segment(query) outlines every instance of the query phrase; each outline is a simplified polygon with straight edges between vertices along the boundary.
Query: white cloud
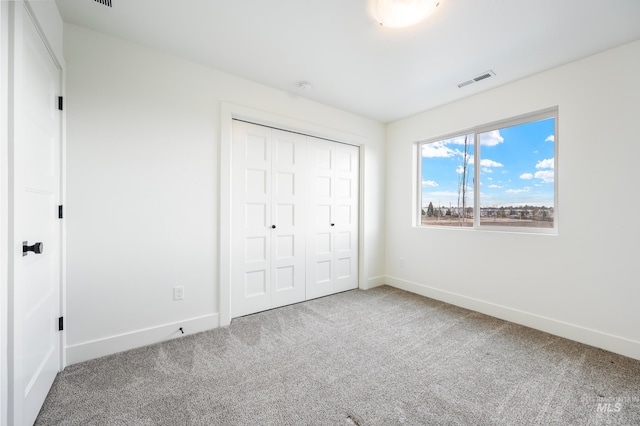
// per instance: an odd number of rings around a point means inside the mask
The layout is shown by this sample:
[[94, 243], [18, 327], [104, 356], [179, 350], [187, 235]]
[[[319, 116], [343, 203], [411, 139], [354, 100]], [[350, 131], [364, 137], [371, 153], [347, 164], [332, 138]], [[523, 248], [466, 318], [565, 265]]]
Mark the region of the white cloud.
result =
[[494, 146], [499, 144], [503, 142], [504, 138], [500, 134], [500, 130], [495, 130], [480, 134], [480, 142], [481, 146]]
[[547, 142], [554, 142], [555, 140], [555, 136], [553, 135], [548, 136], [545, 140]]
[[481, 169], [483, 173], [493, 173], [493, 170], [489, 168], [483, 168]]
[[422, 185], [424, 186], [433, 187], [437, 187], [439, 186], [438, 183], [432, 180], [425, 180], [427, 181], [422, 181]]
[[517, 193], [529, 192], [530, 190], [530, 188], [528, 187], [523, 187], [525, 188], [517, 189], [510, 189], [505, 191], [505, 192], [510, 193], [519, 194]]
[[539, 171], [535, 173], [535, 178], [540, 179], [545, 183], [553, 183], [554, 181], [554, 172], [549, 170], [545, 170], [543, 171]]
[[[464, 151], [457, 148], [451, 148], [451, 146], [460, 145], [464, 145], [464, 136], [451, 139], [438, 141], [422, 145], [422, 158], [449, 158], [457, 156], [463, 157]], [[468, 148], [468, 155], [472, 161], [473, 157], [473, 138], [471, 134], [467, 140]]]
[[497, 189], [503, 188], [504, 187], [494, 184], [492, 184], [488, 186], [488, 188]]
[[486, 159], [482, 159], [480, 165], [484, 167], [503, 167], [503, 164], [500, 163], [492, 160]]
[[536, 174], [530, 173], [524, 173], [520, 175], [520, 179], [529, 180], [534, 179], [538, 179], [545, 183], [553, 183], [555, 175], [553, 170], [541, 170], [534, 173]]
[[[464, 145], [465, 141], [465, 135], [463, 135], [445, 141], [445, 142], [458, 145]], [[474, 138], [472, 134], [466, 135], [467, 137], [467, 144], [472, 146], [474, 142]]]
[[537, 168], [541, 168], [554, 169], [554, 158], [550, 158], [552, 159], [545, 159], [538, 162], [535, 167]]
[[456, 150], [451, 150], [453, 149], [447, 147], [443, 141], [440, 141], [432, 143], [422, 145], [422, 157], [431, 158], [448, 158], [452, 157], [456, 155]]
[[[460, 158], [461, 163], [465, 155], [465, 149], [459, 149], [459, 144], [464, 146], [465, 140], [465, 135], [449, 139], [447, 139], [425, 144], [422, 145], [421, 154], [423, 158]], [[467, 136], [466, 158], [467, 164], [474, 164], [473, 143], [473, 135], [471, 134]]]
[[[463, 172], [463, 168], [462, 166], [458, 166], [456, 169], [456, 173], [458, 174], [462, 174]], [[467, 169], [467, 175], [470, 176], [471, 176], [471, 171], [468, 167]]]

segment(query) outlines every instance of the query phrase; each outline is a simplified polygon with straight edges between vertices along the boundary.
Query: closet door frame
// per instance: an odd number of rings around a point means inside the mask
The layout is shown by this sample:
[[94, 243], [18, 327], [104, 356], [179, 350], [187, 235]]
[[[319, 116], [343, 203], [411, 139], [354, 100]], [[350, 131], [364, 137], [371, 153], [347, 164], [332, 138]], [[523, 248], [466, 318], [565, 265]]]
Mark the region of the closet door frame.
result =
[[219, 195], [220, 205], [218, 221], [218, 245], [219, 288], [217, 304], [219, 308], [219, 326], [229, 325], [233, 316], [231, 309], [231, 274], [232, 232], [231, 228], [232, 202], [232, 157], [231, 153], [232, 127], [232, 120], [236, 119], [270, 127], [357, 146], [359, 147], [359, 171], [358, 252], [359, 288], [366, 288], [363, 264], [364, 249], [363, 244], [363, 180], [365, 145], [366, 139], [361, 136], [351, 134], [308, 122], [262, 111], [228, 102], [221, 102], [221, 136], [219, 158], [220, 172], [219, 177]]

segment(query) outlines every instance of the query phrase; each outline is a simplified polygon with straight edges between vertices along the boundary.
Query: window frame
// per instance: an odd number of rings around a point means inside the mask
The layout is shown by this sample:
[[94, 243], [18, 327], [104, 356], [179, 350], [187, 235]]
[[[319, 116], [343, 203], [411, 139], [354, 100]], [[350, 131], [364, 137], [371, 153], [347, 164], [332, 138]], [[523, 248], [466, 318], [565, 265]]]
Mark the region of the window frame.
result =
[[[549, 108], [496, 121], [449, 133], [438, 137], [421, 140], [415, 143], [415, 148], [417, 156], [417, 207], [414, 211], [417, 215], [416, 226], [421, 228], [455, 230], [501, 232], [552, 235], [557, 235], [559, 214], [558, 201], [559, 184], [558, 179], [558, 148], [559, 144], [558, 129], [558, 106]], [[479, 138], [480, 134], [505, 128], [544, 120], [554, 118], [554, 184], [553, 227], [544, 228], [540, 227], [504, 226], [481, 224], [480, 219], [481, 208], [480, 203], [480, 179], [481, 167], [475, 167], [480, 164], [481, 154], [481, 148]], [[423, 196], [422, 177], [422, 147], [427, 144], [462, 136], [472, 134], [474, 144], [473, 151], [474, 167], [473, 174], [473, 226], [458, 226], [422, 225], [422, 200]]]

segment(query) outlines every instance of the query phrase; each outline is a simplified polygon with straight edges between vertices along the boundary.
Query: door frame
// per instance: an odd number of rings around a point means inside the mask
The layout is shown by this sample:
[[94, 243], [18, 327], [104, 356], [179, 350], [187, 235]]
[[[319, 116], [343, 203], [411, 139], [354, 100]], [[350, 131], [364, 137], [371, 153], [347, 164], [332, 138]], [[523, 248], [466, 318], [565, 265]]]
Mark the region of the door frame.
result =
[[367, 139], [362, 136], [349, 133], [320, 125], [227, 102], [222, 102], [220, 123], [221, 133], [219, 159], [219, 218], [218, 222], [219, 244], [218, 249], [219, 285], [218, 302], [220, 326], [228, 326], [231, 321], [231, 255], [232, 243], [231, 214], [232, 190], [231, 186], [232, 166], [231, 144], [232, 140], [232, 120], [236, 119], [283, 130], [348, 144], [359, 147], [359, 181], [358, 268], [359, 272], [358, 277], [359, 288], [367, 288], [363, 271], [364, 247], [363, 228], [364, 224], [363, 213], [364, 159]]
[[0, 128], [0, 375], [1, 379], [0, 388], [0, 425], [4, 426], [8, 424], [8, 354], [9, 350], [8, 343], [8, 330], [7, 326], [8, 320], [8, 252], [9, 247], [8, 230], [8, 180], [9, 176], [8, 147], [8, 119], [9, 115], [8, 106], [8, 81], [9, 59], [8, 51], [9, 29], [9, 2], [0, 1]]
[[[0, 1], [0, 95], [0, 270], [0, 360], [0, 374], [2, 378], [0, 388], [0, 425], [7, 425], [14, 416], [12, 403], [14, 390], [9, 380], [9, 370], [14, 350], [10, 337], [14, 324], [12, 316], [14, 310], [13, 301], [9, 299], [14, 285], [13, 260], [13, 248], [18, 238], [14, 234], [13, 196], [14, 166], [12, 155], [14, 116], [13, 107], [16, 101], [13, 94], [14, 76], [13, 48], [16, 42], [22, 43], [21, 39], [23, 35], [16, 30], [16, 20], [22, 18], [23, 13], [29, 14], [60, 72], [60, 96], [66, 97], [66, 65], [64, 60], [62, 41], [63, 24], [54, 1], [39, 1], [17, 0], [10, 2]], [[66, 111], [62, 110], [60, 117], [60, 174], [59, 178], [60, 194], [60, 204], [66, 205]], [[60, 311], [62, 316], [66, 316], [66, 225], [64, 219], [60, 225]], [[66, 365], [66, 331], [61, 331], [60, 336], [60, 372]]]

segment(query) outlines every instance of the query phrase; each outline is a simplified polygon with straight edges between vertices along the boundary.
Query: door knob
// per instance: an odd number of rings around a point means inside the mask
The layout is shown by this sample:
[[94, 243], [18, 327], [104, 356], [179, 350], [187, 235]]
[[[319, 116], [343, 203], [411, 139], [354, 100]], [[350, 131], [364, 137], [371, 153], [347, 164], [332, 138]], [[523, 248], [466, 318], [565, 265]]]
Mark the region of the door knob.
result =
[[276, 225], [272, 225], [272, 229], [276, 229]]
[[41, 242], [37, 242], [30, 246], [29, 246], [27, 241], [23, 241], [23, 256], [26, 256], [30, 250], [36, 254], [41, 254], [43, 250], [43, 243]]
[[331, 223], [332, 228], [334, 226], [336, 225], [333, 223]]

